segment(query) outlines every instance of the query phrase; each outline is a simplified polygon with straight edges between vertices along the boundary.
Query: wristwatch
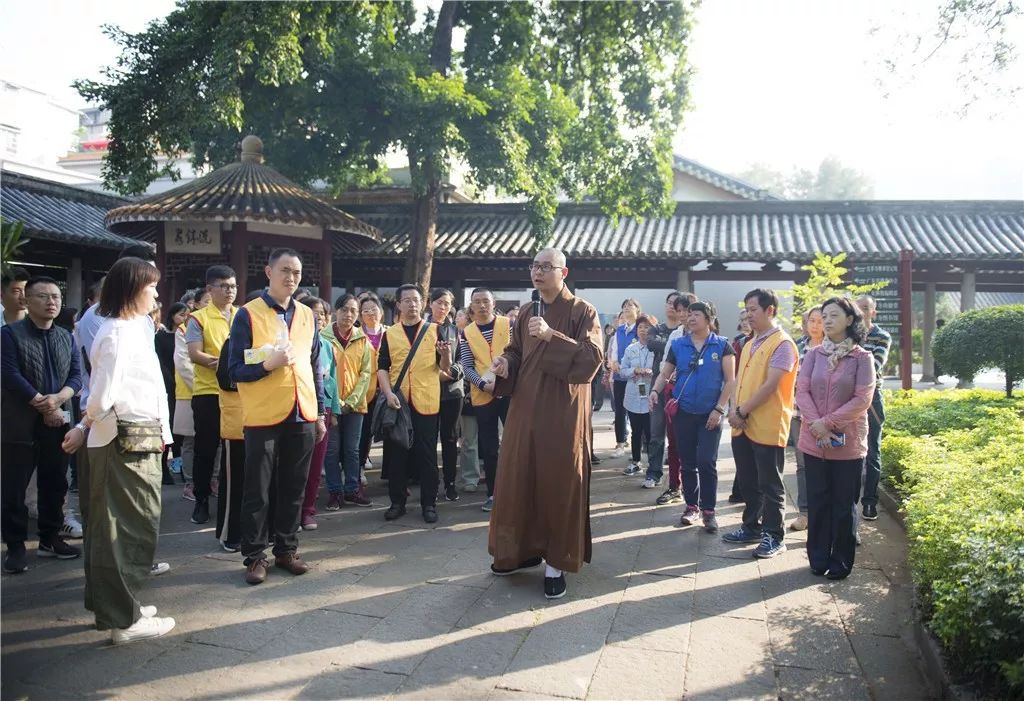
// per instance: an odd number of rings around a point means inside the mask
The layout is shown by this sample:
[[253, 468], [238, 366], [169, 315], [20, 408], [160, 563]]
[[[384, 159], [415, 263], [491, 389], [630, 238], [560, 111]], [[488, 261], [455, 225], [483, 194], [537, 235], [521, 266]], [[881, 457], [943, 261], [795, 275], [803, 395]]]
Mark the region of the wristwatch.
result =
[[724, 408], [720, 405], [716, 405], [713, 410], [724, 416], [726, 412]]

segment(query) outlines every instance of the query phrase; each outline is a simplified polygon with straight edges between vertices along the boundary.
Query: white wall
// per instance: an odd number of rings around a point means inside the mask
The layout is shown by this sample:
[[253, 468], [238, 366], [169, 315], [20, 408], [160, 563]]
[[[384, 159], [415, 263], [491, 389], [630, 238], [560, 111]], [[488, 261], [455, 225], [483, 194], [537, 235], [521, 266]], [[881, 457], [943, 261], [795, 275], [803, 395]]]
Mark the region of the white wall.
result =
[[17, 132], [17, 145], [14, 151], [7, 150], [0, 143], [0, 156], [28, 165], [55, 167], [58, 157], [65, 155], [76, 141], [75, 131], [79, 128], [79, 116], [77, 110], [58, 103], [55, 98], [40, 91], [0, 79], [0, 124]]

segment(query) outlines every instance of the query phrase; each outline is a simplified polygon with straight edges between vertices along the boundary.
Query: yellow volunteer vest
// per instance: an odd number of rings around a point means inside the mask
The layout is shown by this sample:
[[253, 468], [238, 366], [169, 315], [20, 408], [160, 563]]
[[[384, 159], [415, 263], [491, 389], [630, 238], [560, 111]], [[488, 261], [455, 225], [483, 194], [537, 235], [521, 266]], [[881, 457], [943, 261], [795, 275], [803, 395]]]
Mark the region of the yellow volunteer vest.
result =
[[[243, 423], [245, 427], [263, 427], [276, 425], [288, 419], [298, 401], [301, 417], [311, 422], [317, 419], [317, 399], [309, 350], [312, 346], [313, 336], [316, 331], [312, 310], [302, 304], [295, 304], [295, 311], [289, 331], [289, 338], [295, 350], [295, 365], [278, 368], [257, 382], [241, 382], [237, 384], [243, 410]], [[281, 325], [277, 313], [259, 297], [243, 307], [248, 311], [253, 337], [252, 348], [275, 345]]]
[[220, 435], [223, 440], [244, 440], [243, 429], [243, 418], [242, 401], [239, 393], [219, 389], [220, 425]]
[[[370, 365], [371, 373], [370, 382], [368, 386], [367, 397], [368, 402], [374, 398], [378, 391], [378, 382], [377, 375], [379, 350], [372, 345], [369, 341], [369, 337], [367, 340], [371, 356], [371, 361]], [[382, 326], [383, 332], [386, 332], [388, 326]]]
[[[798, 371], [798, 361], [789, 373], [782, 377], [773, 394], [748, 417], [746, 429], [732, 429], [733, 436], [745, 433], [750, 440], [756, 443], [769, 446], [785, 446], [788, 439], [793, 411], [795, 383]], [[780, 344], [787, 343], [793, 345], [794, 357], [798, 357], [794, 341], [781, 329], [767, 338], [758, 348], [756, 353], [751, 353], [753, 341], [744, 344], [740, 357], [737, 396], [740, 407], [765, 383], [771, 357]]]
[[[220, 311], [211, 304], [201, 309], [195, 311], [189, 316], [198, 322], [203, 332], [203, 352], [219, 358], [224, 343], [229, 337], [231, 323], [237, 310], [233, 305], [230, 309], [230, 318], [226, 320]], [[215, 370], [198, 364], [194, 364], [193, 396], [217, 395], [219, 390]]]
[[[491, 344], [488, 343], [476, 322], [471, 323], [465, 328], [464, 335], [472, 352], [477, 373], [481, 375], [488, 370], [495, 357], [499, 356], [510, 343], [510, 323], [507, 317], [500, 315], [495, 318]], [[494, 397], [489, 393], [484, 391], [473, 385], [471, 389], [471, 402], [473, 406], [483, 406], [493, 401]]]
[[[365, 335], [349, 342], [347, 348], [332, 344], [334, 353], [337, 371], [338, 396], [341, 401], [351, 394], [358, 382], [364, 356], [369, 351], [374, 350]], [[363, 396], [362, 402], [354, 407], [354, 412], [362, 414], [367, 413], [367, 395]], [[376, 364], [375, 355], [372, 351], [370, 355], [374, 358], [371, 362], [371, 371]]]
[[[192, 390], [189, 389], [182, 376], [175, 369], [175, 399], [180, 401], [182, 400], [189, 401], [192, 397]], [[184, 337], [185, 329], [185, 323], [178, 327], [175, 333], [180, 333]]]
[[[401, 390], [402, 394], [409, 402], [411, 408], [421, 415], [436, 415], [440, 410], [440, 376], [436, 361], [437, 325], [423, 321], [429, 327], [403, 379]], [[388, 329], [386, 333], [391, 364], [389, 378], [393, 388], [411, 347], [402, 324], [398, 323]], [[417, 327], [417, 336], [422, 328]]]

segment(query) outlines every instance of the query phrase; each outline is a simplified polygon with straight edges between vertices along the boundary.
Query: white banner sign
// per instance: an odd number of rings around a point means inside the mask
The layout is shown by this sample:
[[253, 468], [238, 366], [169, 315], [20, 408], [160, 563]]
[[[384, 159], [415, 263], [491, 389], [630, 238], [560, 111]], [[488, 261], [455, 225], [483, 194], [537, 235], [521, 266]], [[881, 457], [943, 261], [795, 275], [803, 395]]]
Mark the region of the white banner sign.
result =
[[170, 253], [221, 254], [221, 231], [219, 222], [209, 222], [167, 221], [165, 225], [165, 252]]

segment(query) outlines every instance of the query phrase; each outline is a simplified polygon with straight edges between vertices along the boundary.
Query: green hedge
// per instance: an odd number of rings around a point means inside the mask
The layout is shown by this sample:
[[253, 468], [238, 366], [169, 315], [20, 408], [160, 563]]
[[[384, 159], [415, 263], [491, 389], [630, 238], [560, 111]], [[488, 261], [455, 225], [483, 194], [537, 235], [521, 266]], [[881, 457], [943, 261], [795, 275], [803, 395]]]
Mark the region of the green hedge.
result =
[[996, 391], [890, 392], [882, 454], [888, 483], [903, 497], [910, 547], [910, 563], [928, 624], [942, 642], [954, 669], [993, 698], [1024, 698], [1024, 447], [1024, 398], [1009, 400]]

